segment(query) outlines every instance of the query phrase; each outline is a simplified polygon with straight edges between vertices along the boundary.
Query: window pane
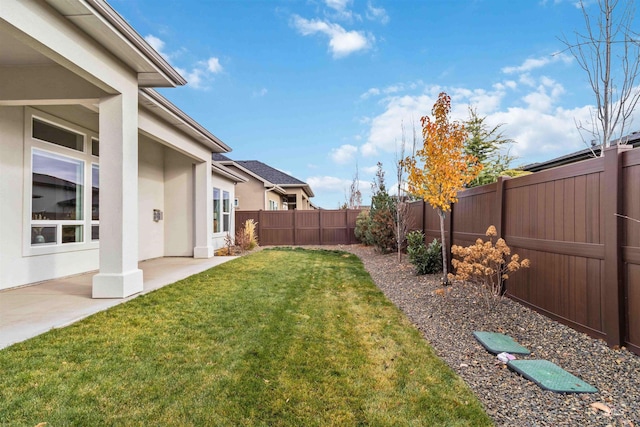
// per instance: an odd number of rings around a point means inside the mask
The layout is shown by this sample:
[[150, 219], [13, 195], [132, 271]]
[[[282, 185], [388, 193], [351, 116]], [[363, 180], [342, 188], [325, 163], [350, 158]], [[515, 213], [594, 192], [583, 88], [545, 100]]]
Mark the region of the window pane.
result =
[[60, 128], [51, 124], [39, 120], [34, 118], [32, 124], [32, 136], [37, 139], [79, 151], [84, 151], [83, 143], [84, 139], [83, 135], [75, 133], [69, 130]]
[[230, 201], [229, 192], [224, 191], [223, 194], [223, 212], [228, 213], [230, 212]]
[[97, 139], [93, 138], [91, 138], [91, 142], [92, 148], [91, 146], [92, 155], [97, 156], [99, 156], [99, 142]]
[[91, 239], [95, 241], [95, 240], [99, 240], [99, 225], [92, 225], [91, 230]]
[[84, 162], [50, 153], [34, 150], [32, 158], [32, 220], [83, 220], [83, 202]]
[[230, 215], [228, 214], [224, 214], [223, 217], [223, 231], [225, 232], [229, 232], [230, 220]]
[[57, 226], [31, 226], [31, 244], [34, 245], [56, 243], [56, 234]]
[[220, 204], [220, 190], [214, 187], [213, 192], [213, 215], [214, 217], [213, 232], [220, 232], [220, 217], [221, 213], [220, 208], [221, 208]]
[[82, 232], [84, 227], [80, 225], [62, 225], [62, 243], [75, 243], [83, 241], [83, 237]]
[[93, 163], [92, 168], [92, 215], [91, 220], [99, 220], [99, 166]]

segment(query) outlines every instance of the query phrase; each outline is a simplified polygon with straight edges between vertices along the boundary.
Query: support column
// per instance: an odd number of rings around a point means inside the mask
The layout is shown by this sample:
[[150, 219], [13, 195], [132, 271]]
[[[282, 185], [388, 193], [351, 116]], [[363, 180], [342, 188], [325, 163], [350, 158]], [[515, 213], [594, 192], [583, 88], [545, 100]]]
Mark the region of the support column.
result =
[[213, 232], [212, 179], [211, 159], [206, 161], [196, 164], [194, 170], [194, 242], [195, 246], [193, 250], [194, 258], [210, 258], [214, 256], [214, 249], [211, 241]]
[[143, 273], [138, 267], [138, 104], [137, 87], [122, 94], [100, 99], [99, 108], [100, 154], [100, 180], [102, 184], [99, 197], [100, 207], [100, 272], [93, 277], [93, 298], [124, 298], [143, 290]]

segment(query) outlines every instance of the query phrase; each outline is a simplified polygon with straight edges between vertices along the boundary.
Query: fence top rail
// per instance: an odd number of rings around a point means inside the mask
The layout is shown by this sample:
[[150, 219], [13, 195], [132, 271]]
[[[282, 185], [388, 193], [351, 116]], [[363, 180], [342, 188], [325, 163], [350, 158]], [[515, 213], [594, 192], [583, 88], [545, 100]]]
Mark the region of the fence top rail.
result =
[[515, 178], [505, 181], [505, 189], [514, 188], [553, 181], [576, 177], [578, 176], [604, 172], [604, 157], [598, 157], [571, 164], [558, 167]]

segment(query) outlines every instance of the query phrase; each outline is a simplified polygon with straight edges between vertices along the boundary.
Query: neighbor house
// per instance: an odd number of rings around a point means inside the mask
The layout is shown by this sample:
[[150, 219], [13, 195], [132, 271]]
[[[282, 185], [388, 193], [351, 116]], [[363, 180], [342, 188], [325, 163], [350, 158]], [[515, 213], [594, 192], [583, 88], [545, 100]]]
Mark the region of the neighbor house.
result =
[[214, 160], [245, 177], [247, 182], [239, 183], [236, 188], [236, 200], [235, 204], [237, 210], [306, 210], [317, 209], [310, 200], [314, 195], [310, 186], [304, 182], [266, 164], [256, 160], [240, 161], [233, 160], [222, 154], [217, 153], [212, 156]]
[[214, 187], [233, 198], [233, 183], [242, 181], [242, 177], [213, 163], [211, 154], [231, 151], [228, 146], [151, 88], [183, 86], [187, 81], [103, 0], [1, 0], [0, 6], [0, 210], [0, 290], [94, 270], [92, 296], [100, 298], [122, 298], [143, 290], [143, 278], [137, 262], [152, 258], [174, 256], [212, 258], [216, 240], [214, 232]]

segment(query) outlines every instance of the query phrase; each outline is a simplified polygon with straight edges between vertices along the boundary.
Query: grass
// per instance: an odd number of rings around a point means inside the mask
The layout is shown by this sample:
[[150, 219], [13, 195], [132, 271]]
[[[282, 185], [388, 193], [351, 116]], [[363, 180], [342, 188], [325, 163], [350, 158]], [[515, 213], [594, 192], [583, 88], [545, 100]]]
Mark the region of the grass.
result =
[[406, 318], [376, 288], [357, 257], [343, 252], [276, 249], [261, 251], [224, 264], [88, 318], [69, 327], [56, 330], [0, 351], [0, 426], [32, 426], [45, 421], [47, 426], [92, 425], [242, 426], [346, 426], [492, 425], [468, 387], [442, 362]]

